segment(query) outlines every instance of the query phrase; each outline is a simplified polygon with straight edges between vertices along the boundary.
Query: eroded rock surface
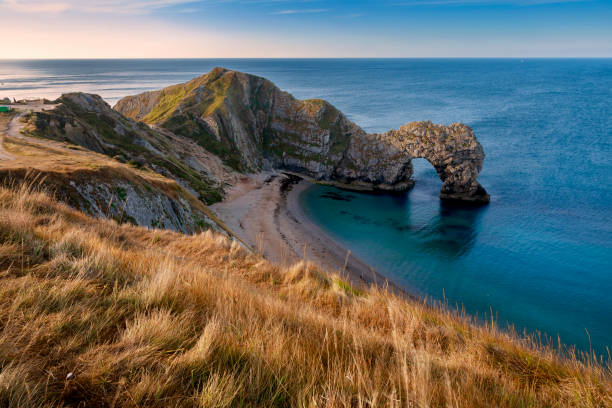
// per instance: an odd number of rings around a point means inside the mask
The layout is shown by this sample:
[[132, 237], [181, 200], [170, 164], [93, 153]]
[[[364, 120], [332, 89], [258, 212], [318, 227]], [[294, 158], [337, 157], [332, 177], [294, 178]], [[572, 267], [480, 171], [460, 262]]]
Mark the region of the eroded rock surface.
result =
[[168, 130], [178, 135], [192, 139], [207, 150], [219, 156], [226, 164], [239, 171], [256, 171], [268, 167], [292, 171], [318, 180], [337, 183], [346, 188], [401, 191], [413, 186], [411, 159], [423, 157], [433, 165], [443, 183], [440, 198], [447, 200], [481, 203], [488, 202], [489, 196], [476, 180], [484, 161], [484, 152], [470, 128], [464, 124], [435, 125], [430, 122], [414, 122], [381, 134], [368, 134], [329, 103], [318, 99], [300, 101], [277, 88], [272, 82], [260, 77], [215, 67], [210, 73], [186, 83], [121, 99], [115, 107], [121, 114]]
[[236, 173], [222, 163], [220, 159], [203, 148], [191, 139], [176, 135], [166, 130], [148, 126], [125, 117], [110, 107], [100, 96], [83, 93], [68, 93], [57, 100], [58, 104], [54, 109], [42, 112], [33, 112], [27, 119], [29, 132], [34, 135], [55, 140], [69, 142], [83, 147], [89, 150], [109, 156], [138, 167], [145, 167], [174, 180], [205, 203], [212, 203], [222, 199], [224, 186], [233, 180]]
[[477, 180], [478, 175], [482, 168], [484, 153], [471, 128], [459, 122], [448, 126], [434, 124], [430, 122], [412, 122], [401, 127], [381, 134], [361, 134], [353, 138], [343, 160], [336, 170], [335, 178], [347, 183], [370, 183], [378, 189], [391, 190], [401, 190], [411, 187], [412, 183], [411, 177], [413, 172], [411, 160], [415, 158], [424, 158], [432, 164], [443, 183], [440, 195], [443, 200], [475, 202], [488, 202], [489, 196]]

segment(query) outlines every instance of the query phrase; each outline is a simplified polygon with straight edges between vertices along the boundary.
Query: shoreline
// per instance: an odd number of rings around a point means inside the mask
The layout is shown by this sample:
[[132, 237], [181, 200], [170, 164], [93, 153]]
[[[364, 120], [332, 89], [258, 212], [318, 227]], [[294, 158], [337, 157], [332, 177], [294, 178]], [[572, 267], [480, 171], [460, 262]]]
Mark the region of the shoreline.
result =
[[223, 222], [237, 235], [250, 246], [270, 261], [284, 265], [294, 263], [303, 259], [325, 270], [337, 272], [356, 286], [366, 286], [373, 285], [385, 287], [395, 293], [417, 298], [388, 279], [332, 238], [328, 233], [308, 219], [299, 203], [299, 196], [313, 183], [297, 175], [276, 171], [269, 171], [242, 177], [230, 189], [225, 200], [209, 206]]

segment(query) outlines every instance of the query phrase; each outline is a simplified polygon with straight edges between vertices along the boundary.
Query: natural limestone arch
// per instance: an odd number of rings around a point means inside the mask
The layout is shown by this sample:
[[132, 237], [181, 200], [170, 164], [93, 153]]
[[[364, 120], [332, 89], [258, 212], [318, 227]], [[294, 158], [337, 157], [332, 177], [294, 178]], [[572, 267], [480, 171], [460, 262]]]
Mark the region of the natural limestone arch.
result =
[[482, 147], [475, 137], [472, 129], [464, 124], [458, 123], [447, 126], [434, 124], [430, 122], [412, 122], [401, 127], [381, 134], [363, 134], [355, 138], [347, 151], [341, 166], [334, 173], [337, 179], [343, 181], [348, 187], [352, 186], [370, 185], [375, 189], [401, 191], [410, 188], [415, 183], [412, 179], [413, 169], [411, 159], [422, 158], [431, 163], [443, 184], [440, 193], [441, 200], [478, 204], [489, 202], [489, 196], [477, 180], [485, 157]]
[[443, 183], [440, 194], [441, 199], [449, 201], [489, 202], [489, 196], [477, 180], [482, 167], [485, 155], [482, 147], [475, 137], [471, 128], [461, 123], [453, 124], [449, 126], [435, 125], [430, 122], [415, 122], [402, 127], [398, 132], [405, 141], [404, 152], [414, 158], [423, 158], [431, 163]]

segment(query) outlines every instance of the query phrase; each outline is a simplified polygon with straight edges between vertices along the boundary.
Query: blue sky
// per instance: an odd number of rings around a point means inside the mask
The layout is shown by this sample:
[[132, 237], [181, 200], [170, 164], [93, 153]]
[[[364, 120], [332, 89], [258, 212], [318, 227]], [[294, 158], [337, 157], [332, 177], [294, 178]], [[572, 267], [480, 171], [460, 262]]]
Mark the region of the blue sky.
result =
[[612, 0], [383, 0], [377, 1], [259, 0], [0, 0], [0, 26], [20, 35], [19, 40], [4, 47], [0, 58], [167, 57], [567, 57], [612, 56]]

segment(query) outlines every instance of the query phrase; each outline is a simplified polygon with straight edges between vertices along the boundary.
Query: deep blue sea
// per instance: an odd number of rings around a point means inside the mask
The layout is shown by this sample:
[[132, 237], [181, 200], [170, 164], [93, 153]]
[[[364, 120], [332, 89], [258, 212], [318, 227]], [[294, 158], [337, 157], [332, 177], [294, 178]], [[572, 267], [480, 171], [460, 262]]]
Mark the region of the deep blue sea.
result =
[[299, 198], [308, 216], [358, 256], [397, 283], [418, 294], [464, 307], [470, 313], [484, 316], [493, 311], [500, 325], [513, 324], [518, 331], [539, 332], [587, 351], [591, 348], [607, 356], [606, 346], [612, 346], [612, 60], [494, 59], [406, 59], [402, 60], [124, 60], [0, 61], [0, 97], [57, 97], [63, 91], [84, 91], [98, 93], [113, 105], [120, 97], [192, 79], [218, 65], [264, 76], [299, 98], [319, 97], [329, 100], [367, 131], [384, 131], [418, 119], [447, 124], [460, 121], [472, 126], [487, 155], [480, 181], [493, 198], [487, 207], [472, 209], [444, 207], [437, 198], [441, 184], [430, 164], [423, 160], [415, 161], [416, 188], [403, 195], [371, 195], [335, 190], [347, 200], [329, 199], [329, 187], [313, 186]]

